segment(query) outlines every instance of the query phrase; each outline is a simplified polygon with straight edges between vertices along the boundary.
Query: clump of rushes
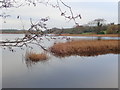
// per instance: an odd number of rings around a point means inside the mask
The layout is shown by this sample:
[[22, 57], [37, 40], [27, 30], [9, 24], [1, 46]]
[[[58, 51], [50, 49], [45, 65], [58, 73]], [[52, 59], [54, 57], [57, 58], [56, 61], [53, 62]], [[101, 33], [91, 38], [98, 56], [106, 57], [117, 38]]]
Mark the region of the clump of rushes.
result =
[[119, 54], [120, 52], [120, 47], [118, 47], [118, 44], [119, 40], [76, 40], [78, 41], [73, 41], [62, 43], [58, 43], [56, 44], [51, 47], [50, 46], [50, 51], [55, 55], [61, 57], [69, 56], [73, 55], [86, 56], [95, 56], [105, 54], [111, 53], [115, 54]]
[[30, 51], [32, 52], [26, 52], [26, 56], [25, 54], [26, 60], [30, 60], [34, 62], [43, 61], [48, 59], [48, 57], [46, 53], [38, 53], [40, 54]]

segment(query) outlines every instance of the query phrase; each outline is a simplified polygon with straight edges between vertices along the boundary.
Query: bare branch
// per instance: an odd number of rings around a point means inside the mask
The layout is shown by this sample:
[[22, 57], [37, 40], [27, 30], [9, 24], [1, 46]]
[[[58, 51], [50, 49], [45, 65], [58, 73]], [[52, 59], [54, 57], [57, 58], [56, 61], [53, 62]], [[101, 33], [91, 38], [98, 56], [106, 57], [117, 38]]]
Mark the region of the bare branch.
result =
[[[12, 47], [19, 47], [28, 46], [29, 43], [38, 45], [39, 46], [44, 50], [46, 51], [45, 47], [43, 47], [39, 42], [43, 39], [41, 39], [43, 35], [44, 35], [46, 34], [42, 31], [45, 30], [47, 30], [47, 26], [46, 23], [49, 19], [49, 17], [44, 17], [46, 18], [40, 18], [40, 20], [34, 23], [31, 17], [30, 20], [31, 25], [29, 29], [25, 32], [25, 36], [23, 38], [19, 38], [13, 41], [6, 40], [4, 41], [0, 41], [0, 46], [5, 47], [9, 47], [10, 50], [12, 50]], [[39, 4], [45, 4], [47, 6], [52, 6], [54, 8], [60, 9], [59, 10], [61, 14], [60, 15], [64, 17], [64, 18], [69, 20], [69, 21], [73, 20], [77, 26], [79, 25], [76, 19], [81, 19], [81, 15], [79, 14], [75, 16], [74, 15], [74, 14], [71, 7], [66, 4], [61, 0], [56, 0], [57, 5], [56, 3], [55, 5], [51, 3], [50, 4], [50, 0], [44, 1], [46, 0], [42, 1], [44, 0], [23, 0], [23, 2], [22, 2], [19, 0], [1, 0], [0, 3], [0, 9], [7, 8], [5, 9], [13, 7], [16, 8], [18, 8], [22, 6], [28, 5], [28, 6], [32, 4], [33, 6], [37, 6]], [[10, 16], [10, 15], [5, 14], [7, 13], [2, 13], [0, 16], [1, 17], [6, 18]], [[68, 11], [63, 11], [62, 6], [61, 8], [60, 4], [64, 5], [67, 9], [68, 7]], [[20, 19], [22, 24], [24, 30], [24, 25], [20, 16], [17, 16], [17, 19]], [[67, 12], [70, 12], [70, 15], [66, 15]], [[51, 39], [47, 38], [45, 38], [49, 41]], [[35, 41], [37, 42], [32, 42]]]

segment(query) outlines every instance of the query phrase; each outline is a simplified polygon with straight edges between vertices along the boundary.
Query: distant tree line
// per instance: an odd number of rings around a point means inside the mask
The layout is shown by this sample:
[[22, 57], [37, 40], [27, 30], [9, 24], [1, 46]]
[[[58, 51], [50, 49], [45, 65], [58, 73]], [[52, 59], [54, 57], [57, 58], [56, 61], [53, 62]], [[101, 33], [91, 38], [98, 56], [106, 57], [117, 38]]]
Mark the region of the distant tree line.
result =
[[120, 30], [119, 32], [118, 27], [119, 25], [112, 23], [110, 24], [99, 26], [76, 26], [72, 28], [63, 28], [65, 29], [61, 28], [63, 29], [55, 28], [49, 29], [45, 31], [45, 33], [49, 33], [60, 34], [88, 34], [92, 33], [97, 34], [116, 34], [120, 33]]
[[[65, 28], [59, 29], [61, 28], [56, 28], [48, 29], [42, 32], [44, 34], [51, 34], [49, 33], [58, 34], [92, 34], [90, 33], [99, 34], [116, 34], [120, 33], [119, 28], [118, 30], [119, 25], [112, 23], [110, 24], [105, 25], [98, 27], [100, 26], [75, 26], [71, 28]], [[0, 30], [0, 33], [4, 33], [2, 34], [6, 33], [10, 34], [8, 33], [13, 34], [22, 34], [27, 33], [27, 30], [23, 30], [9, 29], [3, 29], [5, 30]], [[41, 32], [36, 31], [38, 32], [32, 31], [30, 32], [33, 34], [37, 34], [35, 33], [41, 34]]]

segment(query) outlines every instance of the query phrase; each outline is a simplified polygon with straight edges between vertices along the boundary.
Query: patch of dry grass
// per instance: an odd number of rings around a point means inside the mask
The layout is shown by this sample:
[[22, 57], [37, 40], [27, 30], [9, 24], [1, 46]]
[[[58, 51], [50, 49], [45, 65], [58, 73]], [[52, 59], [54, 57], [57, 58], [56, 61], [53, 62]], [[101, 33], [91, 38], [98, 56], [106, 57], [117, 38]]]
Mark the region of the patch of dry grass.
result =
[[120, 37], [120, 35], [118, 34], [62, 34], [57, 36], [90, 36], [103, 37]]
[[25, 58], [26, 56], [26, 60], [30, 60], [34, 62], [47, 60], [48, 58], [47, 54], [45, 53], [38, 53], [40, 54], [33, 52], [27, 52]]
[[63, 43], [59, 43], [54, 45], [51, 47], [50, 46], [50, 50], [54, 55], [62, 57], [67, 56], [75, 55], [86, 56], [95, 56], [103, 54], [113, 53], [116, 54], [120, 53], [120, 47], [118, 47], [118, 44], [119, 40], [80, 40], [76, 41], [72, 41]]

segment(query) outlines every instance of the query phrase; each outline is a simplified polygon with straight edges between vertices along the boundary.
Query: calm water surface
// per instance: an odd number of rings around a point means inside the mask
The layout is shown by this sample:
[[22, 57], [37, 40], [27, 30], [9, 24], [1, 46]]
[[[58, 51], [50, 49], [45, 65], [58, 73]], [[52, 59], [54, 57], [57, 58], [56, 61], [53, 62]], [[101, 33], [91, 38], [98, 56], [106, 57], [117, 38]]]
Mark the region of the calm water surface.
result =
[[[2, 79], [3, 77], [2, 83], [2, 87], [5, 88], [117, 88], [118, 86], [118, 55], [116, 54], [110, 54], [102, 55], [94, 57], [90, 57], [72, 56], [63, 58], [59, 58], [54, 56], [50, 56], [50, 59], [43, 62], [40, 62], [33, 64], [30, 63], [25, 61], [24, 57], [25, 55], [25, 53], [28, 48], [26, 48], [23, 50], [19, 49], [21, 48], [15, 48], [16, 52], [13, 53], [6, 49], [5, 51], [3, 48], [2, 53], [2, 62], [3, 60], [2, 69], [2, 75], [3, 73]], [[10, 35], [4, 34], [3, 37], [3, 39], [10, 37], [10, 39], [13, 39], [19, 37], [17, 36], [21, 37], [24, 35]], [[48, 41], [44, 39], [42, 43], [44, 45], [47, 47], [55, 42], [54, 40], [51, 40], [51, 42], [48, 42]], [[34, 49], [34, 51], [38, 52], [42, 52], [42, 50], [40, 48], [33, 45]], [[82, 39], [90, 39], [94, 37], [77, 37], [77, 38]], [[62, 41], [62, 42], [66, 40], [60, 39], [55, 41], [57, 42]], [[70, 37], [75, 39], [76, 37]], [[106, 38], [109, 39], [111, 38]]]

